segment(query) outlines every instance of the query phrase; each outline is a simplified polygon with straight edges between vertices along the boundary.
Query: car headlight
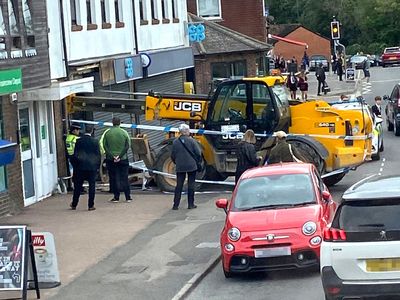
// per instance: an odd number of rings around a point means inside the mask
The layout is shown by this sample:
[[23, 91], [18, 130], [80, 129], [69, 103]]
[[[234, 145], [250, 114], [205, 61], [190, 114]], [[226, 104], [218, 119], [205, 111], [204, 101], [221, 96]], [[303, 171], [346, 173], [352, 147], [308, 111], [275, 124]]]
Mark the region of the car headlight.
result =
[[235, 227], [234, 227], [228, 230], [228, 238], [232, 241], [238, 241], [240, 239], [241, 233], [239, 229]]
[[316, 232], [317, 226], [315, 222], [310, 221], [308, 222], [307, 222], [303, 225], [302, 230], [303, 234], [308, 236], [314, 234]]

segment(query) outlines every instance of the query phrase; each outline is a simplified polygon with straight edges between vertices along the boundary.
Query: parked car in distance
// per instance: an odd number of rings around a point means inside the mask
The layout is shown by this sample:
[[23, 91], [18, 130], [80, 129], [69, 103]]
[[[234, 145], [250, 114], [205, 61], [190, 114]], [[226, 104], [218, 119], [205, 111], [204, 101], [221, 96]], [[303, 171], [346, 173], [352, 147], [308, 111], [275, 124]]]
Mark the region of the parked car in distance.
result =
[[351, 57], [349, 62], [352, 67], [356, 69], [363, 69], [364, 63], [364, 61], [368, 59], [367, 56], [361, 55], [355, 55]]
[[309, 59], [309, 70], [314, 72], [321, 62], [325, 71], [329, 71], [329, 65], [328, 61], [326, 57], [322, 55], [311, 55]]
[[389, 97], [388, 95], [383, 96], [383, 99], [388, 102], [387, 103], [385, 107], [386, 121], [388, 131], [394, 131], [394, 132], [396, 136], [400, 136], [400, 83], [396, 83]]
[[[375, 116], [372, 112], [371, 106], [366, 103], [362, 97], [361, 100], [351, 96], [349, 100], [345, 101], [331, 102], [330, 104], [334, 107], [338, 109], [347, 110], [355, 110], [364, 111], [367, 127], [370, 123], [373, 127], [372, 133], [371, 148], [371, 160], [380, 160], [380, 152], [384, 152], [383, 135], [383, 130], [382, 125], [383, 119]], [[360, 128], [355, 128], [354, 126], [353, 130], [360, 130]]]
[[400, 47], [387, 47], [389, 48], [385, 48], [384, 52], [382, 55], [382, 67], [384, 68], [389, 65], [398, 64], [400, 63]]
[[398, 220], [400, 213], [400, 176], [387, 176], [373, 175], [355, 184], [344, 193], [343, 200], [337, 209], [331, 225], [324, 230], [320, 262], [322, 283], [325, 294], [325, 300], [344, 299], [381, 299], [386, 296], [384, 299], [397, 299], [400, 294], [400, 224]]
[[306, 268], [319, 265], [319, 254], [322, 231], [331, 220], [337, 205], [336, 205], [313, 164], [303, 163], [283, 163], [248, 170], [242, 175], [233, 193], [231, 200], [219, 198], [216, 202], [216, 206], [225, 210], [227, 214], [224, 227], [220, 236], [220, 242], [222, 258], [222, 266], [225, 277], [230, 277], [234, 274], [256, 271], [295, 268]]

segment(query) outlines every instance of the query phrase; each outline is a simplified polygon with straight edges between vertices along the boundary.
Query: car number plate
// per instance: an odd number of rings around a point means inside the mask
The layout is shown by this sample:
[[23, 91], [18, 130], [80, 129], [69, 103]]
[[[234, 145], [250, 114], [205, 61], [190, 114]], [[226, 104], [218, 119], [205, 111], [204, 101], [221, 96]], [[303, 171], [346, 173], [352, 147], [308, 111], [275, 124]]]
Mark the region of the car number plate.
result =
[[286, 256], [291, 255], [291, 248], [289, 247], [276, 247], [274, 248], [257, 249], [255, 250], [254, 251], [255, 258], [276, 257], [281, 256]]
[[235, 125], [222, 125], [221, 128], [221, 132], [239, 132], [239, 125], [237, 124], [233, 124]]
[[396, 271], [400, 271], [400, 258], [383, 258], [381, 259], [367, 259], [366, 262], [366, 270], [369, 272], [379, 272]]
[[389, 57], [389, 60], [393, 60], [397, 58], [395, 57]]

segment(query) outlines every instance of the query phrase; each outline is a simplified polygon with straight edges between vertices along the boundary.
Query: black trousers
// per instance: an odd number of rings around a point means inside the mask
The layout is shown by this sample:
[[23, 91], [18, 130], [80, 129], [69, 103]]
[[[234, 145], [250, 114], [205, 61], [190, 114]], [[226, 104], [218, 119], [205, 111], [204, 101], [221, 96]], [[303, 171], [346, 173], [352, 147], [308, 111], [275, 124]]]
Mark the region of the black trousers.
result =
[[178, 207], [180, 203], [183, 186], [186, 176], [187, 173], [188, 175], [188, 208], [194, 205], [195, 182], [196, 176], [196, 171], [192, 171], [194, 172], [177, 172], [176, 175], [177, 179], [177, 183], [175, 188], [174, 203], [174, 207]]
[[322, 93], [321, 92], [321, 86], [323, 89], [324, 85], [324, 81], [319, 81], [318, 79], [318, 94]]
[[129, 160], [123, 160], [116, 162], [107, 159], [106, 164], [109, 176], [110, 187], [114, 195], [114, 199], [119, 200], [120, 192], [124, 192], [125, 196], [125, 199], [131, 199], [130, 192], [130, 188], [128, 179], [129, 165]]
[[75, 167], [73, 176], [74, 188], [72, 203], [72, 206], [75, 207], [78, 205], [79, 199], [81, 192], [83, 183], [85, 180], [88, 181], [89, 185], [88, 202], [88, 207], [90, 208], [94, 206], [95, 192], [95, 185], [96, 181], [97, 171], [87, 171], [79, 170]]

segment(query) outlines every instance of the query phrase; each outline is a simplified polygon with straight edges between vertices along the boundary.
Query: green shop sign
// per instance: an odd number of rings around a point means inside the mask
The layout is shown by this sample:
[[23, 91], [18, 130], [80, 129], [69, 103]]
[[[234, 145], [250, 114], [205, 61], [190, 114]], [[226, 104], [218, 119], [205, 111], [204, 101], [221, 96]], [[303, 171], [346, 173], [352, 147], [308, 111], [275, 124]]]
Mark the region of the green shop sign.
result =
[[8, 70], [0, 71], [0, 95], [13, 93], [22, 91], [22, 75], [21, 68], [17, 68], [19, 69], [12, 69]]

